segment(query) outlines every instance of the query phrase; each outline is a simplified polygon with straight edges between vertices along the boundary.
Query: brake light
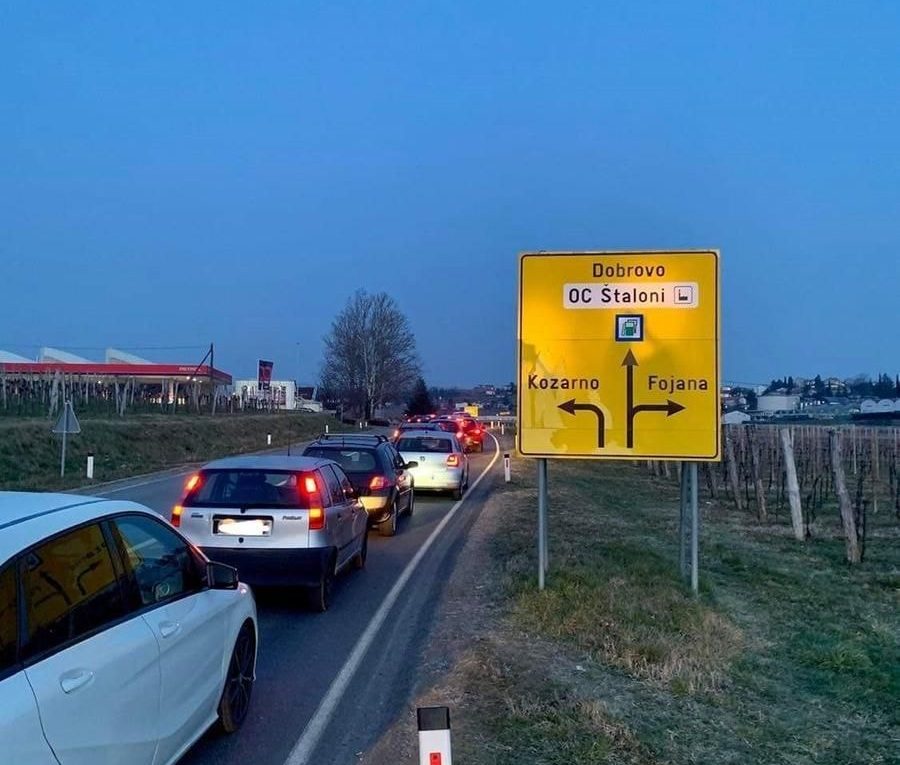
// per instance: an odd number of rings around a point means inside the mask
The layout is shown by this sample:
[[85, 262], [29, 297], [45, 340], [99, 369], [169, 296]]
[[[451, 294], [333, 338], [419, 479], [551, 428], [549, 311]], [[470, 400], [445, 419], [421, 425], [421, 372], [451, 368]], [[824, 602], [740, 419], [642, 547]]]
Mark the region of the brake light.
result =
[[369, 485], [369, 489], [373, 491], [383, 490], [389, 486], [387, 479], [383, 476], [378, 475], [372, 478]]
[[171, 517], [171, 522], [173, 526], [177, 528], [180, 527], [181, 520], [181, 516], [183, 512], [183, 507], [180, 505], [176, 505], [172, 508]]
[[455, 454], [449, 454], [446, 461], [447, 466], [452, 467], [459, 467], [460, 463], [459, 455]]
[[319, 507], [309, 509], [309, 530], [320, 530], [325, 528], [325, 517], [323, 508]]
[[307, 496], [309, 501], [308, 530], [321, 530], [325, 528], [325, 516], [318, 484], [314, 475], [305, 475], [301, 485], [301, 489]]
[[187, 481], [185, 485], [185, 492], [190, 492], [199, 486], [202, 477], [198, 474], [193, 474]]

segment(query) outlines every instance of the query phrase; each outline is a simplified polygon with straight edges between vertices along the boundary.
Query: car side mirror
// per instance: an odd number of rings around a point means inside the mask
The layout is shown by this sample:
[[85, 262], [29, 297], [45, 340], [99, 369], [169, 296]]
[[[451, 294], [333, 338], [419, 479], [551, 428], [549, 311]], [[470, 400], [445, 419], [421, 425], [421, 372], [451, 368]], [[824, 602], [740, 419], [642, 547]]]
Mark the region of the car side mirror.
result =
[[233, 590], [237, 589], [239, 582], [238, 570], [231, 566], [218, 562], [210, 561], [207, 565], [207, 579], [210, 589], [219, 590]]
[[419, 464], [418, 461], [410, 461], [405, 463], [405, 468], [408, 469], [418, 467]]

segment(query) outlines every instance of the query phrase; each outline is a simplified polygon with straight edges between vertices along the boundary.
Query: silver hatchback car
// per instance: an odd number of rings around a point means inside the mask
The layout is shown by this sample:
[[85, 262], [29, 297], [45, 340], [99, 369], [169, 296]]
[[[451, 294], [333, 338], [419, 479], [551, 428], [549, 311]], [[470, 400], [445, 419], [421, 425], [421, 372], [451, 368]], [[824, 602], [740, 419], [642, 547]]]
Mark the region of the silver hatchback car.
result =
[[305, 457], [264, 455], [223, 459], [209, 463], [187, 481], [184, 498], [173, 509], [171, 522], [211, 559], [237, 568], [242, 581], [262, 586], [298, 586], [305, 589], [309, 608], [324, 612], [329, 607], [335, 575], [349, 567], [363, 568], [367, 553], [367, 514], [356, 491], [340, 466], [329, 460]]
[[416, 464], [410, 470], [417, 490], [449, 491], [456, 500], [461, 498], [469, 483], [469, 467], [468, 458], [455, 435], [439, 430], [421, 430], [404, 432], [395, 444], [402, 458], [407, 462]]

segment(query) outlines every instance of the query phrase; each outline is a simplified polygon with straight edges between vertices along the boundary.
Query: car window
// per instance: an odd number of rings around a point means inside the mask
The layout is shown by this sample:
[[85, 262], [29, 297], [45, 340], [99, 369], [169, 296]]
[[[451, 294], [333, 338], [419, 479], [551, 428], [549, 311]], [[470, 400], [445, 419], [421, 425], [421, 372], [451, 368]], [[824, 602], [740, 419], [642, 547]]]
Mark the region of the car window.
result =
[[398, 446], [401, 452], [442, 453], [450, 453], [452, 450], [452, 443], [450, 438], [437, 436], [432, 437], [428, 436], [416, 436], [399, 439]]
[[36, 547], [21, 557], [21, 570], [27, 626], [27, 652], [29, 656], [50, 650], [100, 628], [124, 615], [125, 609], [113, 561], [100, 525], [93, 524], [76, 529]]
[[321, 472], [325, 481], [326, 486], [331, 496], [333, 505], [341, 504], [346, 501], [339, 479], [331, 466], [326, 465], [321, 468]]
[[348, 497], [350, 492], [354, 491], [354, 488], [351, 482], [345, 473], [338, 467], [332, 467], [340, 482], [344, 497]]
[[14, 567], [10, 565], [0, 572], [0, 676], [15, 663], [18, 626], [16, 584]]
[[394, 446], [388, 446], [387, 449], [392, 467], [396, 469], [402, 469], [405, 464], [405, 462], [397, 450]]
[[248, 469], [223, 470], [205, 470], [200, 473], [198, 485], [184, 498], [183, 506], [298, 508], [304, 509], [308, 507], [308, 496], [299, 489], [299, 476], [296, 472]]
[[371, 450], [352, 448], [309, 447], [304, 452], [304, 456], [313, 457], [335, 461], [348, 473], [369, 473], [378, 471], [375, 453]]
[[160, 522], [145, 516], [134, 515], [117, 518], [113, 524], [121, 545], [127, 571], [135, 587], [139, 600], [131, 605], [137, 608], [154, 605], [204, 588], [203, 575], [199, 561], [192, 553], [184, 540]]

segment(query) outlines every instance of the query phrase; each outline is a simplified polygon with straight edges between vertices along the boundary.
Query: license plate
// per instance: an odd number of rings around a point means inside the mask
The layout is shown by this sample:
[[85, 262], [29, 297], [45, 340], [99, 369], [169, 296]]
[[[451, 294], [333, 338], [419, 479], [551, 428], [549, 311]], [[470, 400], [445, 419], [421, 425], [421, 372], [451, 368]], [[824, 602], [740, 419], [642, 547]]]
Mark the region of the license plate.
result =
[[272, 527], [272, 518], [240, 518], [224, 517], [222, 518], [214, 518], [214, 534], [233, 536], [270, 536]]

